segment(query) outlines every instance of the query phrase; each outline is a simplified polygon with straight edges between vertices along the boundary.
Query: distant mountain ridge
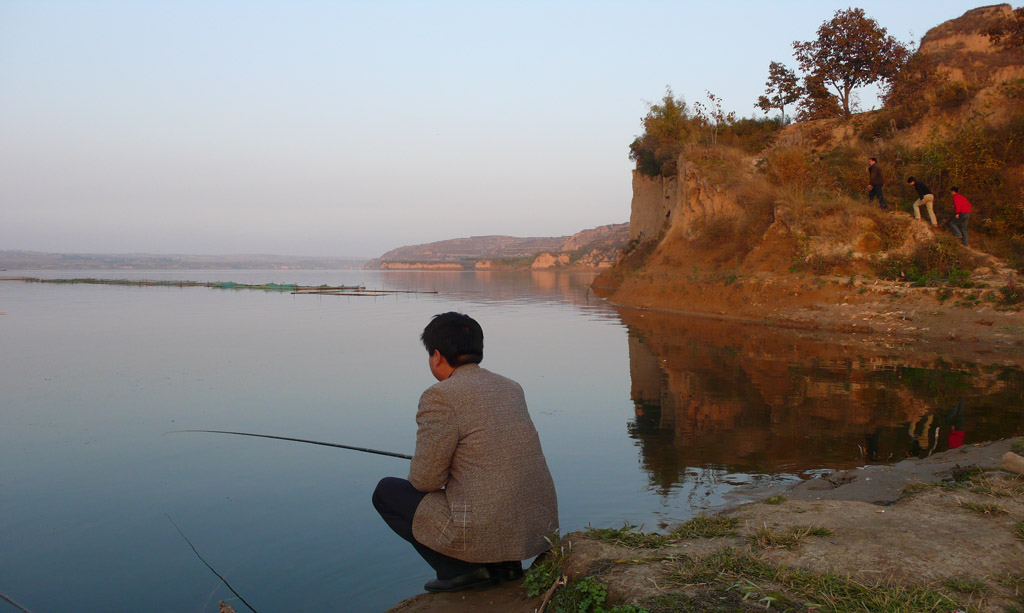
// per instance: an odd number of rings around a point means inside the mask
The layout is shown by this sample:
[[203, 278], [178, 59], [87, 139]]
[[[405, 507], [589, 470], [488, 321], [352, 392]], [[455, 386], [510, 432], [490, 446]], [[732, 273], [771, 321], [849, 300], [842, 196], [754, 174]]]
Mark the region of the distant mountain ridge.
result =
[[72, 270], [76, 269], [117, 270], [170, 270], [247, 269], [251, 270], [270, 269], [302, 269], [321, 270], [358, 269], [366, 260], [359, 258], [299, 256], [260, 254], [216, 255], [156, 254], [131, 253], [127, 254], [90, 254], [54, 253], [14, 250], [0, 250], [0, 269], [13, 270]]
[[396, 248], [366, 263], [364, 269], [479, 270], [508, 269], [603, 269], [613, 265], [629, 237], [629, 223], [602, 226], [582, 231], [570, 236], [552, 237], [517, 237], [502, 235], [480, 236], [453, 239]]

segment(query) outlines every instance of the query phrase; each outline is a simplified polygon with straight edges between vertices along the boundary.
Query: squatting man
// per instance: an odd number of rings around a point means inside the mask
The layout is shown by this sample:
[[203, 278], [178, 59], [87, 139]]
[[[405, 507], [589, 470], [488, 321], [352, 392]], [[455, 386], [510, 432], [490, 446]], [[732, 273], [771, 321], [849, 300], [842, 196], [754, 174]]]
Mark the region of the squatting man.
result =
[[394, 531], [412, 545], [437, 574], [423, 587], [432, 593], [494, 587], [503, 580], [516, 580], [523, 576], [522, 560], [538, 555], [550, 547], [546, 539], [558, 529], [557, 503], [554, 485], [520, 384], [478, 366], [483, 358], [483, 331], [479, 324], [466, 314], [450, 312], [433, 316], [420, 337], [427, 351], [429, 369], [438, 382], [423, 392], [418, 404], [416, 445], [407, 480], [388, 476], [379, 482], [372, 498], [375, 508]]

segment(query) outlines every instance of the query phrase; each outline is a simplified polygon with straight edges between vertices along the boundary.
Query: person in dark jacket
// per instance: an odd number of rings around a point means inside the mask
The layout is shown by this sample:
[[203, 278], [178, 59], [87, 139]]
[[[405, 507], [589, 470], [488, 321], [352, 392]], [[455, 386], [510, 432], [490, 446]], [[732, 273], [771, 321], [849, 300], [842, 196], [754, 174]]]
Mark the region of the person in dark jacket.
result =
[[915, 188], [919, 197], [913, 204], [913, 212], [915, 219], [921, 220], [920, 206], [924, 205], [926, 207], [930, 221], [933, 227], [937, 227], [937, 221], [933, 209], [934, 195], [924, 183], [911, 176], [906, 181]]
[[954, 217], [949, 221], [949, 225], [954, 235], [961, 240], [964, 245], [968, 246], [968, 226], [971, 210], [971, 204], [964, 196], [960, 194], [957, 186], [950, 189], [953, 198], [954, 210]]
[[881, 167], [877, 163], [877, 159], [872, 156], [869, 160], [868, 172], [869, 170], [869, 189], [868, 200], [869, 204], [873, 199], [878, 199], [880, 206], [882, 210], [889, 210], [882, 191], [885, 181]]

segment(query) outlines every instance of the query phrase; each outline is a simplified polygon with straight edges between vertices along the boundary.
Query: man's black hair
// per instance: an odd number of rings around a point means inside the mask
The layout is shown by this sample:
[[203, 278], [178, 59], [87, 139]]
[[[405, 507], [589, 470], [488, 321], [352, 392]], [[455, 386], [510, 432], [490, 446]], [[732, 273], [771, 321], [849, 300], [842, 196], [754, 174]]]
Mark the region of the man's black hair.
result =
[[915, 177], [911, 176], [907, 178], [907, 183], [912, 183], [916, 182], [916, 181]]
[[874, 157], [870, 157], [869, 160], [872, 161], [876, 162], [877, 164], [877, 159]]
[[950, 191], [955, 193], [959, 193], [959, 191], [958, 187], [954, 187], [956, 186], [950, 188]]
[[448, 312], [435, 315], [425, 328], [420, 337], [428, 353], [432, 355], [435, 350], [439, 351], [451, 367], [456, 367], [471, 363], [480, 363], [483, 358], [483, 332], [481, 326], [469, 316], [458, 312]]

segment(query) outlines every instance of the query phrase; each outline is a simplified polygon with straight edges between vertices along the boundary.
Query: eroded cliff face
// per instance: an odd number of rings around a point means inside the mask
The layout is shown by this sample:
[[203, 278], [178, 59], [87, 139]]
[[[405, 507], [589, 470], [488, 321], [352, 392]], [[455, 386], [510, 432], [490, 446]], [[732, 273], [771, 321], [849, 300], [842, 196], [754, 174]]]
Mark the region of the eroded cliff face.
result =
[[695, 164], [686, 160], [682, 153], [677, 161], [678, 174], [668, 177], [650, 177], [634, 170], [632, 179], [633, 193], [629, 226], [629, 238], [635, 245], [660, 240], [673, 228], [682, 238], [691, 239], [696, 237], [705, 223], [713, 216], [738, 216], [740, 211], [734, 194], [708, 181], [701, 173]]

